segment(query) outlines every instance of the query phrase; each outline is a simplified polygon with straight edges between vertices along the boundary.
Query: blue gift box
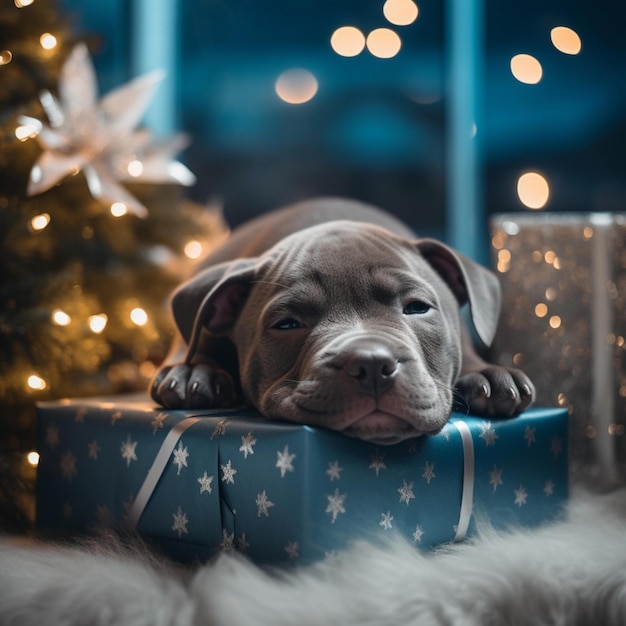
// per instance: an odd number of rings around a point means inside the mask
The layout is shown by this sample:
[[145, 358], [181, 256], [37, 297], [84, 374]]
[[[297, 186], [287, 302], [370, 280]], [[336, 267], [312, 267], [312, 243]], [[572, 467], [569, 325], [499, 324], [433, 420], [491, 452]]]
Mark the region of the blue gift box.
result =
[[562, 409], [532, 409], [513, 419], [491, 420], [455, 414], [439, 435], [415, 439], [389, 447], [369, 444], [331, 431], [261, 418], [253, 411], [162, 410], [143, 396], [66, 400], [38, 405], [40, 458], [37, 491], [37, 521], [42, 531], [81, 532], [105, 524], [129, 524], [175, 559], [184, 561], [205, 560], [221, 549], [238, 549], [260, 563], [311, 562], [338, 551], [356, 539], [376, 539], [397, 531], [422, 549], [467, 536], [474, 531], [477, 519], [486, 518], [496, 527], [513, 524], [532, 526], [556, 517], [568, 495], [567, 411]]

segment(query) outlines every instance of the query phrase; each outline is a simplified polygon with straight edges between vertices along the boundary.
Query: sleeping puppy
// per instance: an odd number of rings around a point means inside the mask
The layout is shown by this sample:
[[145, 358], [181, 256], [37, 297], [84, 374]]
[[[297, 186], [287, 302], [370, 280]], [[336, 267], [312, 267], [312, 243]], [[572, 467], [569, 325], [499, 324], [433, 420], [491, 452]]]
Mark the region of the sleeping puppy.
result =
[[354, 201], [328, 198], [308, 201], [265, 215], [236, 229], [228, 241], [206, 259], [198, 273], [175, 292], [172, 303], [175, 320], [185, 345], [171, 356], [150, 385], [153, 400], [168, 408], [218, 408], [243, 403], [252, 404], [264, 417], [329, 428], [378, 444], [393, 444], [408, 438], [440, 432], [449, 418], [454, 401], [473, 414], [509, 417], [527, 408], [534, 399], [534, 387], [526, 375], [519, 370], [490, 365], [479, 357], [461, 320], [459, 308], [469, 303], [470, 318], [479, 339], [488, 346], [493, 338], [499, 315], [499, 285], [494, 274], [434, 239], [417, 239], [408, 227], [381, 210]]

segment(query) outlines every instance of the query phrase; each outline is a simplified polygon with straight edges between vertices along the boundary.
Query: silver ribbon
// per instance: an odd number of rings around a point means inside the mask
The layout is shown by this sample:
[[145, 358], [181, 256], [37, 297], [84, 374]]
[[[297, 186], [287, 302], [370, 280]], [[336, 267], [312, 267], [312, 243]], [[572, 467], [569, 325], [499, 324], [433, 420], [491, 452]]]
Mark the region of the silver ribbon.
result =
[[475, 460], [473, 440], [470, 429], [465, 422], [459, 420], [452, 422], [460, 433], [462, 442], [464, 463], [463, 480], [461, 503], [458, 523], [456, 529], [456, 534], [453, 540], [455, 542], [463, 540], [467, 533], [472, 513], [475, 472]]
[[202, 419], [194, 416], [183, 420], [176, 424], [168, 433], [129, 511], [128, 520], [131, 528], [135, 529], [148, 503], [157, 484], [160, 479], [174, 449], [183, 433], [189, 428]]

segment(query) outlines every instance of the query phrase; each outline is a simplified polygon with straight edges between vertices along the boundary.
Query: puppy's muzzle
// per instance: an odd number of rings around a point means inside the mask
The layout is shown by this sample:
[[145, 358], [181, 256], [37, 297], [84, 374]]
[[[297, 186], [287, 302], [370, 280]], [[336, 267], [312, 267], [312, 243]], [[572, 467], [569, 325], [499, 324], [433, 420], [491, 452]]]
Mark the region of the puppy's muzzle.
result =
[[364, 337], [358, 337], [352, 339], [343, 345], [341, 350], [333, 360], [332, 367], [341, 371], [342, 375], [348, 384], [355, 385], [362, 393], [378, 398], [393, 386], [399, 367], [399, 362], [390, 347], [379, 341]]

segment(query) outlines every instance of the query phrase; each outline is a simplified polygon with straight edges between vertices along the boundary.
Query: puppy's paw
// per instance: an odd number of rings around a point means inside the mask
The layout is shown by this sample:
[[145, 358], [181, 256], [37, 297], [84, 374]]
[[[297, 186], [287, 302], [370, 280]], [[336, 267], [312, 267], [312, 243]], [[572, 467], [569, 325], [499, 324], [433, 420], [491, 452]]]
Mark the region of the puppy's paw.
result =
[[188, 365], [184, 364], [163, 367], [155, 377], [150, 387], [150, 393], [153, 400], [165, 407], [173, 409], [186, 408], [215, 408], [231, 406], [237, 403], [237, 395], [232, 378], [226, 371], [204, 364]]
[[507, 417], [515, 415], [523, 411], [531, 405], [535, 398], [535, 389], [529, 378], [521, 371], [516, 369], [497, 366], [489, 366], [481, 370], [464, 375], [457, 381], [455, 390], [457, 398], [455, 408], [477, 415], [499, 417]]

